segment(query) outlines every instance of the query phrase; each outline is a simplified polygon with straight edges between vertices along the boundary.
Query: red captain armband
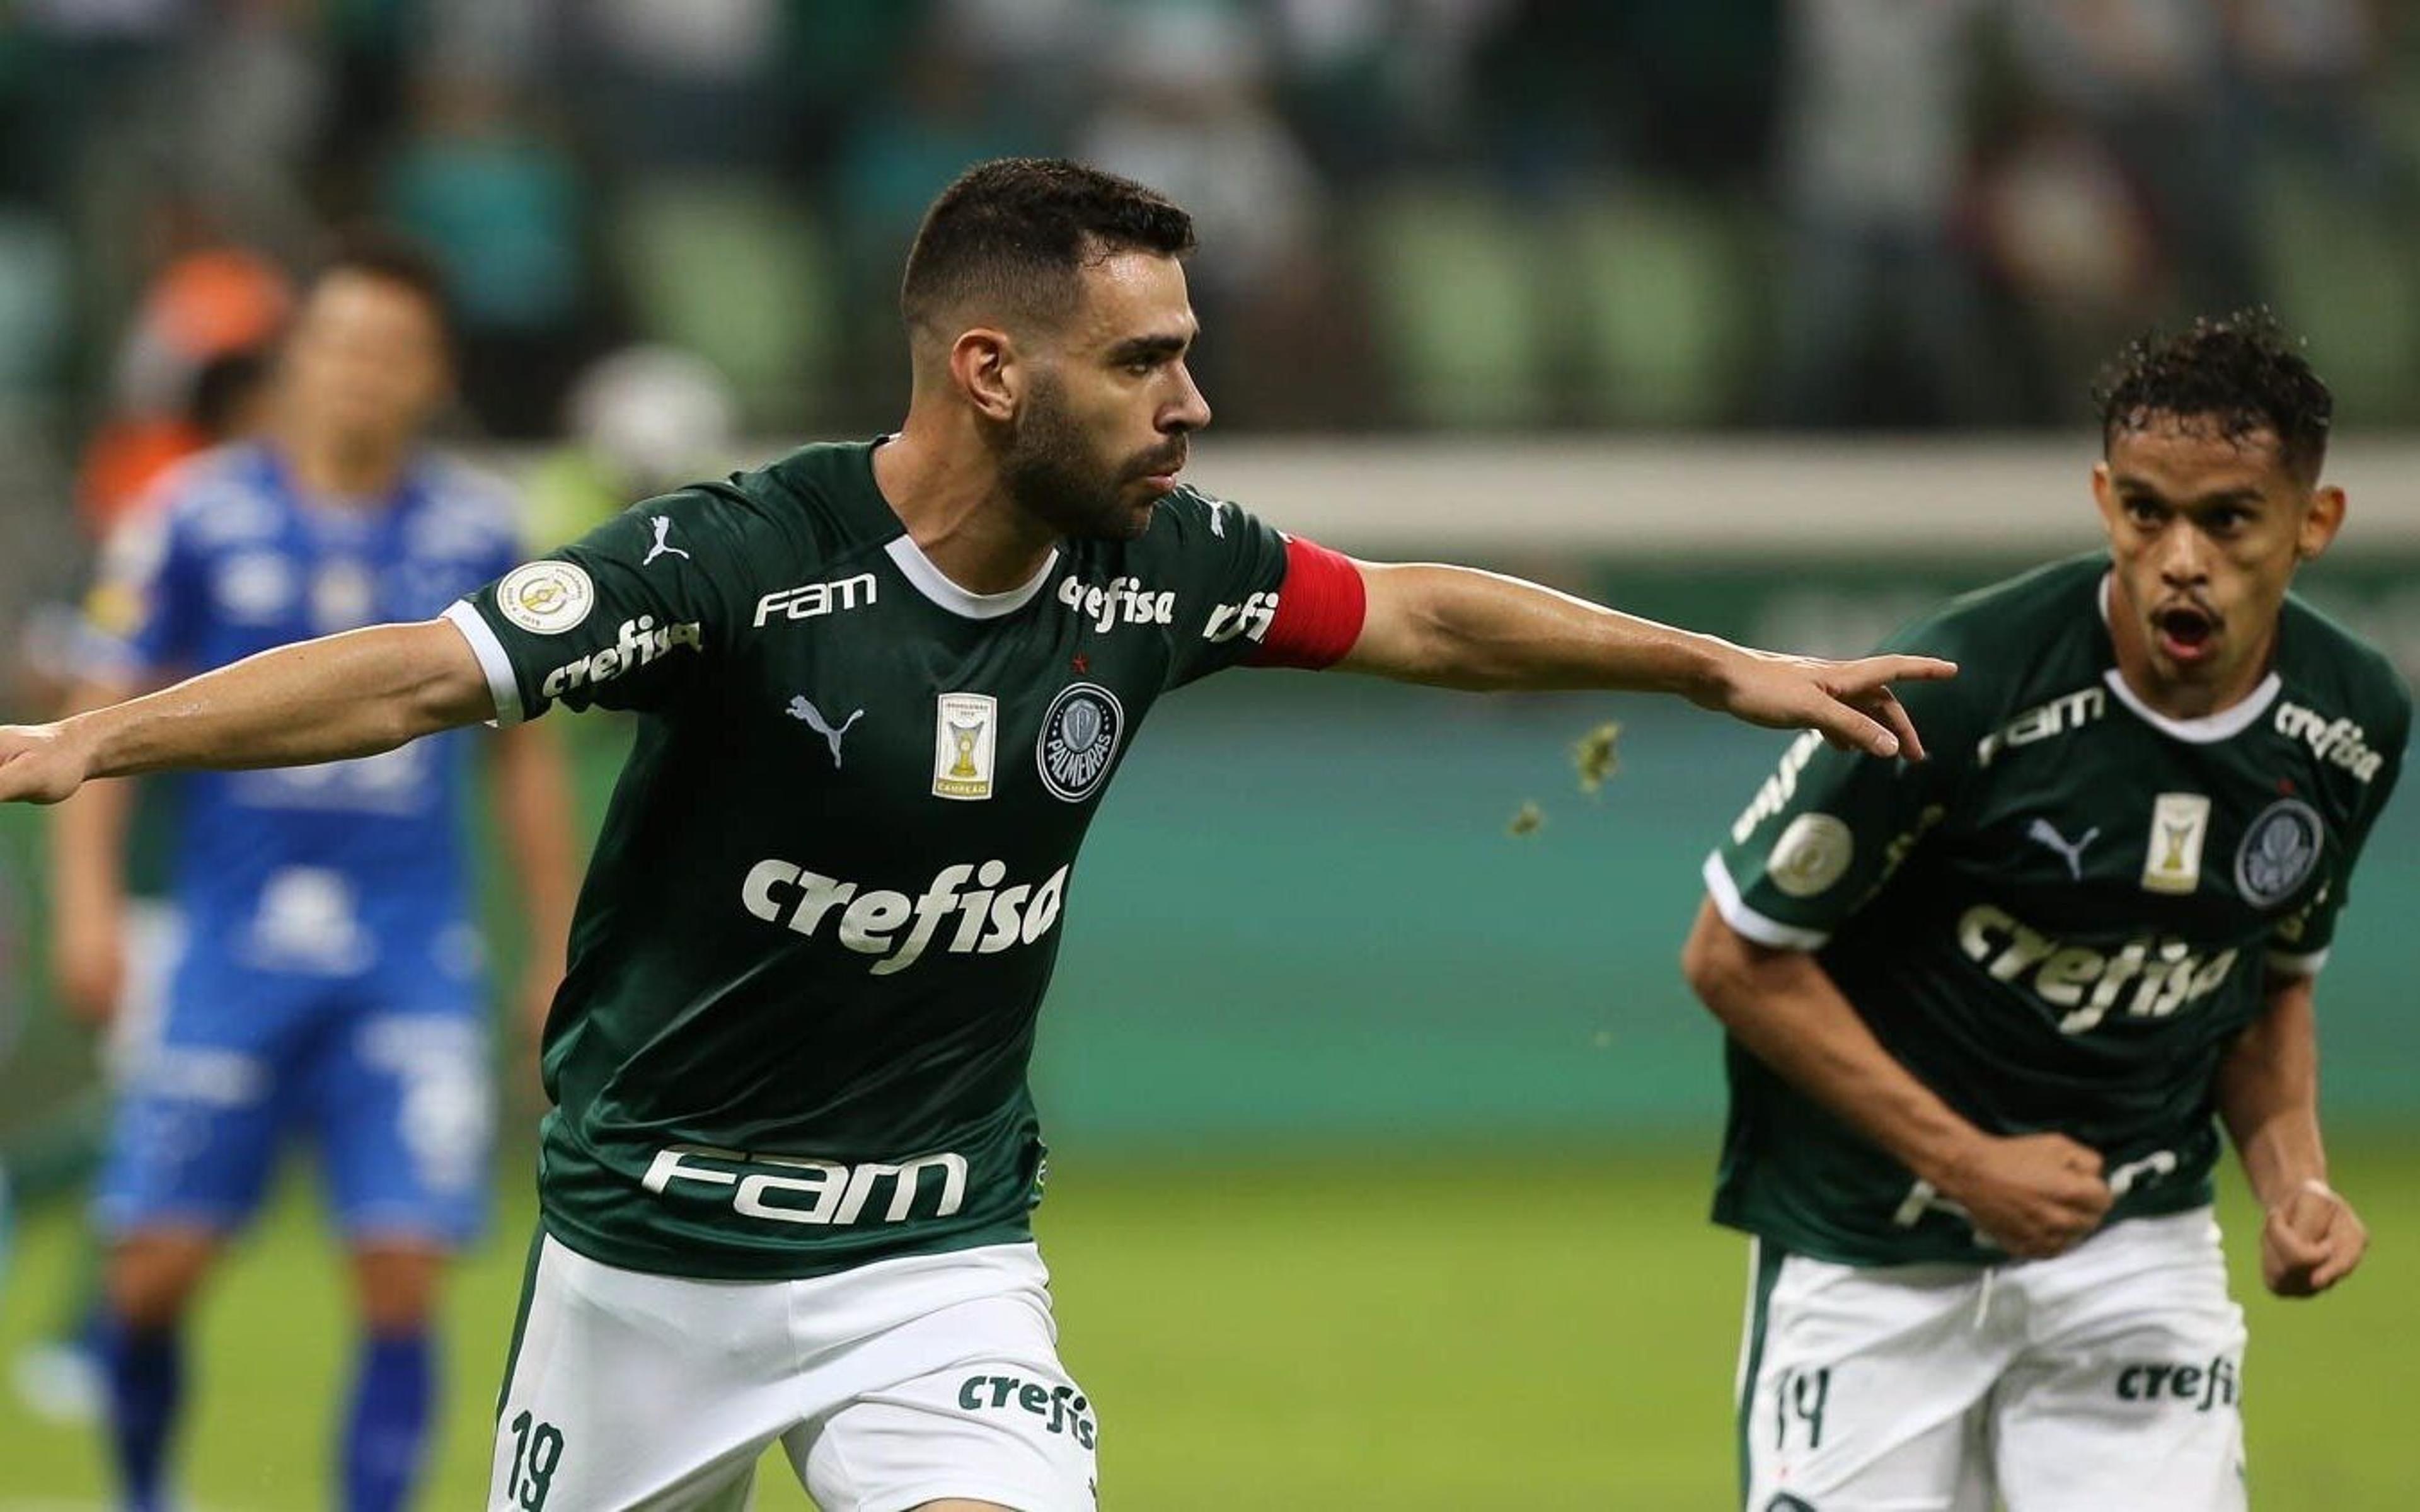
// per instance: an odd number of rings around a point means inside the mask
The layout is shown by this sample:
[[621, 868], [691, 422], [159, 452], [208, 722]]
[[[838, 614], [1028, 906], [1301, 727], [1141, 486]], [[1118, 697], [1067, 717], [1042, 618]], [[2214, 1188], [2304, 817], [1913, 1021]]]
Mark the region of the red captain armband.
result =
[[1332, 666], [1349, 653], [1359, 638], [1366, 613], [1366, 590], [1358, 570], [1349, 558], [1302, 538], [1287, 536], [1287, 566], [1274, 615], [1258, 649], [1249, 657], [1250, 665], [1318, 670]]

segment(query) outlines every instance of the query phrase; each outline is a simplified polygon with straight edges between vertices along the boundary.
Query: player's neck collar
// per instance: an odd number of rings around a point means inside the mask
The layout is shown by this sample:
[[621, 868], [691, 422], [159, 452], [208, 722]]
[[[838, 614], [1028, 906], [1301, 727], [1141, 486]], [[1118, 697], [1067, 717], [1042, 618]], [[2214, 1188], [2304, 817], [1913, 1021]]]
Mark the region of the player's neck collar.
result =
[[1036, 597], [1056, 572], [1061, 553], [1055, 548], [1046, 558], [1038, 571], [1027, 582], [999, 594], [976, 594], [958, 585], [940, 571], [908, 535], [903, 532], [890, 541], [885, 549], [899, 572], [916, 591], [944, 610], [968, 619], [989, 620], [1014, 613]]
[[[2120, 669], [2113, 664], [2104, 671], [2104, 681], [2118, 701], [2164, 735], [2192, 744], [2212, 744], [2229, 739], [2249, 728], [2264, 715], [2282, 690], [2282, 677], [2273, 669], [2243, 698], [2223, 709], [2193, 718], [2180, 718], [2162, 713], [2150, 705], [2125, 679]], [[2110, 627], [2110, 579], [2104, 573], [2097, 589], [2097, 602], [2105, 631]]]
[[873, 467], [876, 450], [897, 438], [895, 433], [886, 433], [856, 448], [857, 480], [869, 522], [898, 533], [889, 538], [884, 550], [912, 589], [935, 605], [958, 617], [980, 621], [1002, 618], [1023, 608], [1041, 593], [1057, 570], [1063, 553], [1055, 548], [1046, 557], [1037, 572], [1028, 581], [1000, 593], [979, 594], [950, 579], [916, 543], [894, 509], [882, 493]]

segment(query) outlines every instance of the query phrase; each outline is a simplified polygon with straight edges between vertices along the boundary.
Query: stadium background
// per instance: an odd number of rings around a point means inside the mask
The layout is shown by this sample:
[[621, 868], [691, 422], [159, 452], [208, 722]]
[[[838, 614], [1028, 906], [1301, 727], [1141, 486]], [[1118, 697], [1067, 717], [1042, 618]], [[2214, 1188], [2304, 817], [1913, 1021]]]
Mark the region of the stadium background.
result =
[[[1474, 559], [1757, 642], [1846, 653], [1941, 594], [2091, 543], [2086, 389], [2095, 359], [2148, 323], [2264, 299], [2307, 336], [2345, 418], [2333, 466], [2355, 500], [2346, 539], [2306, 586], [2419, 671], [2420, 321], [2420, 26], [2364, 0], [1650, 0], [1603, 7], [1525, 0], [22, 0], [0, 23], [0, 623], [25, 655], [5, 713], [40, 714], [58, 604], [74, 596], [113, 439], [139, 433], [246, 310], [247, 270], [300, 260], [325, 224], [375, 214], [426, 238], [454, 269], [467, 331], [461, 441], [574, 512], [616, 415], [690, 413], [695, 466], [891, 424], [905, 388], [888, 292], [917, 210], [967, 161], [1005, 151], [1072, 151], [1167, 187], [1200, 216], [1201, 376], [1220, 416], [1194, 468], [1202, 485], [1347, 551]], [[1060, 1279], [1067, 1359], [1102, 1404], [1112, 1505], [1713, 1508], [1730, 1484], [1728, 1400], [1743, 1247], [1701, 1218], [1720, 1103], [1715, 1035], [1674, 969], [1700, 854], [1773, 761], [1780, 741], [1633, 699], [1494, 700], [1272, 673], [1218, 680], [1156, 717], [1082, 864], [1036, 1076], [1057, 1149], [1041, 1233]], [[2407, 795], [2375, 839], [2324, 996], [2327, 1094], [2342, 1170], [2378, 1236], [2371, 1267], [2340, 1297], [2292, 1310], [2252, 1297], [2251, 1475], [2264, 1508], [2401, 1507], [2414, 1486], [2397, 1412], [2420, 1271], [2420, 1041], [2400, 921], [2420, 908], [2420, 812]], [[315, 1506], [343, 1339], [333, 1259], [298, 1183], [206, 1311], [189, 1483], [209, 1509]], [[0, 849], [28, 911], [12, 978], [25, 1024], [0, 1078], [0, 1151], [39, 1168], [90, 1098], [91, 1054], [41, 995], [38, 823], [8, 811]], [[436, 1507], [473, 1503], [528, 1209], [526, 1143], [506, 1149], [495, 1237], [467, 1269], [449, 1313], [451, 1406]], [[96, 1505], [97, 1447], [0, 1400], [0, 1509]], [[65, 1204], [29, 1210], [0, 1290], [0, 1349], [50, 1325], [73, 1277]], [[574, 401], [598, 362], [641, 341], [705, 358], [728, 385], [715, 405], [671, 379], [599, 421]], [[1603, 718], [1621, 720], [1619, 773], [1583, 795], [1570, 748]], [[593, 812], [619, 736], [596, 721], [575, 733]], [[2230, 1190], [2239, 1263], [2252, 1228]]]

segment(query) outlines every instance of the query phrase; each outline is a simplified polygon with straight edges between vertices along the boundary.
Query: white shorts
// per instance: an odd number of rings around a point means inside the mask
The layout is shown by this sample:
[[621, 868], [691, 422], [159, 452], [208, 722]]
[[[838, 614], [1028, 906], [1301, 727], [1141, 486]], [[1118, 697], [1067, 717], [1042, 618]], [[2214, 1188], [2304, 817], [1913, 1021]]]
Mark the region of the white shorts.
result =
[[1028, 1512], [1094, 1512], [1097, 1414], [1058, 1362], [1046, 1268], [1030, 1242], [879, 1262], [829, 1277], [767, 1282], [706, 1281], [620, 1270], [580, 1256], [548, 1236], [536, 1245], [501, 1402], [488, 1504], [492, 1512], [604, 1512], [746, 1507], [756, 1460], [777, 1440], [823, 1512], [899, 1512], [939, 1498], [969, 1498]]
[[2241, 1310], [2228, 1297], [2217, 1224], [2209, 1209], [2118, 1223], [2059, 1257], [1981, 1268], [1948, 1264], [1856, 1268], [1752, 1247], [1749, 1311], [1740, 1371], [1741, 1450], [1748, 1512], [1987, 1512], [1997, 1501], [2010, 1512], [2221, 1512], [2245, 1506], [2240, 1400], [2245, 1333]]

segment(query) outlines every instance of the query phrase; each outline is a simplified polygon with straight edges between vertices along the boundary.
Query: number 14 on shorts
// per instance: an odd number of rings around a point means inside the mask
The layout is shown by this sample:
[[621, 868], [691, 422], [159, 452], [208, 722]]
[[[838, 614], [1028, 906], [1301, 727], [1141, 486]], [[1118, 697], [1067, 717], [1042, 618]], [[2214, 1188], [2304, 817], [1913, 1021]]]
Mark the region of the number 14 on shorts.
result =
[[507, 1498], [527, 1512], [543, 1512], [554, 1470], [560, 1462], [565, 1442], [562, 1433], [551, 1424], [533, 1421], [533, 1413], [524, 1410], [509, 1424], [515, 1438], [514, 1457], [507, 1487]]
[[1830, 1383], [1830, 1366], [1809, 1369], [1784, 1369], [1775, 1380], [1776, 1429], [1775, 1447], [1776, 1451], [1787, 1450], [1793, 1427], [1799, 1432], [1808, 1452], [1821, 1447]]

